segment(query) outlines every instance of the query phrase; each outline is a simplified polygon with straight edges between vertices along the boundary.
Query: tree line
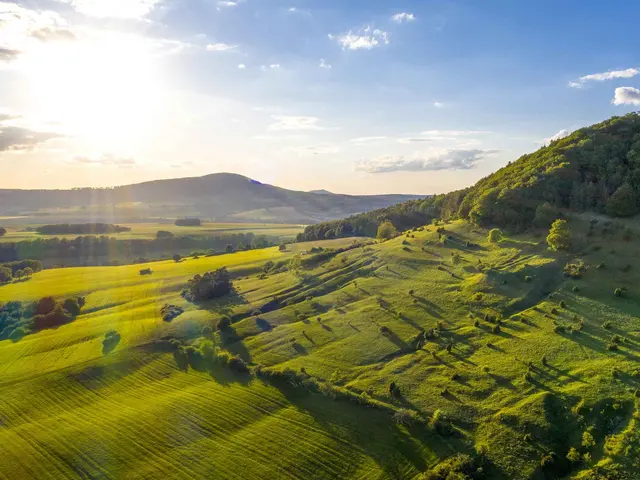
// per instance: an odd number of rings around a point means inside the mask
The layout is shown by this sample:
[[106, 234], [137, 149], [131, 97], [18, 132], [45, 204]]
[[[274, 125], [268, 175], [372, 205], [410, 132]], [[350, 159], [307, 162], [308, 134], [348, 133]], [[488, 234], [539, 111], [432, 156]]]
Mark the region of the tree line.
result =
[[[482, 227], [497, 226], [519, 231], [527, 229], [553, 210], [568, 209], [580, 212], [590, 211], [618, 217], [631, 216], [640, 213], [640, 113], [631, 113], [622, 117], [615, 117], [595, 125], [578, 130], [567, 137], [557, 140], [533, 153], [525, 155], [478, 182], [472, 187], [357, 215], [341, 220], [308, 226], [298, 237], [299, 242], [349, 236], [375, 236], [379, 225], [388, 220], [400, 231], [426, 224], [435, 219], [449, 220], [460, 218]], [[551, 225], [552, 219], [544, 225]]]
[[131, 231], [131, 228], [112, 224], [98, 223], [72, 224], [65, 223], [67, 224], [55, 224], [38, 226], [35, 230], [38, 233], [44, 235], [93, 235], [121, 233]]
[[17, 242], [0, 243], [0, 262], [5, 263], [21, 261], [27, 259], [58, 264], [102, 264], [125, 258], [132, 258], [174, 253], [196, 251], [206, 254], [238, 250], [265, 248], [276, 244], [274, 240], [262, 235], [256, 235], [252, 233], [235, 233], [207, 237], [177, 236], [149, 239], [118, 239], [106, 236], [80, 236], [74, 239], [57, 238], [28, 240]]

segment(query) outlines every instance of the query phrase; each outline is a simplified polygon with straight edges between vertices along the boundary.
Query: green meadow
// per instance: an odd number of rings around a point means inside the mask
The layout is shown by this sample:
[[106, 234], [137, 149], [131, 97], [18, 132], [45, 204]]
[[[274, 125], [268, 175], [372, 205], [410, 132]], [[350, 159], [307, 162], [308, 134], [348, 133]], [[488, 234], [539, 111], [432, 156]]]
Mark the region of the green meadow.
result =
[[[131, 228], [132, 231], [108, 235], [121, 240], [148, 240], [155, 239], [159, 230], [168, 231], [177, 236], [194, 236], [203, 237], [227, 234], [252, 233], [256, 235], [262, 235], [283, 240], [291, 240], [304, 229], [304, 225], [247, 223], [214, 223], [204, 222], [200, 227], [188, 227], [176, 226], [172, 223], [154, 222], [147, 223], [119, 223], [118, 225]], [[3, 226], [7, 229], [6, 235], [0, 237], [0, 242], [12, 242], [27, 241], [41, 238], [44, 239], [56, 237], [70, 239], [74, 239], [80, 235], [42, 235], [34, 231], [27, 231], [27, 229], [34, 229], [41, 224], [12, 224], [9, 218]]]
[[[152, 275], [139, 275], [140, 266], [92, 267], [44, 270], [28, 280], [0, 286], [0, 301], [33, 302], [44, 296], [86, 296], [87, 303], [73, 323], [0, 344], [0, 478], [355, 478], [359, 479], [476, 478], [521, 479], [536, 478], [632, 478], [640, 467], [637, 426], [640, 346], [640, 271], [638, 245], [614, 225], [589, 231], [589, 219], [575, 218], [571, 225], [581, 245], [573, 255], [548, 251], [543, 232], [507, 237], [495, 244], [487, 242], [488, 231], [461, 221], [416, 229], [383, 243], [355, 239], [297, 244], [284, 253], [274, 248], [204, 258], [151, 263]], [[215, 332], [211, 340], [222, 350], [238, 356], [252, 368], [244, 375], [220, 366], [208, 370], [180, 368], [166, 342], [172, 339], [200, 348], [204, 341], [203, 327], [215, 327], [224, 315], [232, 319], [231, 329]], [[180, 296], [190, 277], [227, 266], [235, 282], [233, 295], [194, 305]], [[292, 372], [325, 386], [316, 392], [300, 381], [276, 382], [257, 374], [261, 370]], [[469, 454], [482, 467], [467, 478], [446, 463], [455, 453]], [[170, 323], [163, 320], [160, 309], [169, 303], [185, 310]], [[115, 329], [122, 338], [114, 349], [103, 349], [105, 333]], [[582, 263], [580, 279], [565, 275], [565, 265]], [[351, 400], [329, 394], [333, 390], [350, 393]]]

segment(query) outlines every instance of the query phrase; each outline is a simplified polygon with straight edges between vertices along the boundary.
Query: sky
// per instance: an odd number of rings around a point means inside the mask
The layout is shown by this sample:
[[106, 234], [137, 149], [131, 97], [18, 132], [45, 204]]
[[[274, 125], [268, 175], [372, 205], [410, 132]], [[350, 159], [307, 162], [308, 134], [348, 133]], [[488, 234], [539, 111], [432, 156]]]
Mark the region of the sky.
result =
[[30, 0], [0, 3], [0, 188], [66, 188], [121, 185], [150, 180], [231, 172], [294, 190], [324, 189], [339, 193], [362, 194], [399, 193], [431, 194], [466, 187], [518, 157], [584, 126], [640, 109], [640, 1], [482, 0], [411, 0]]

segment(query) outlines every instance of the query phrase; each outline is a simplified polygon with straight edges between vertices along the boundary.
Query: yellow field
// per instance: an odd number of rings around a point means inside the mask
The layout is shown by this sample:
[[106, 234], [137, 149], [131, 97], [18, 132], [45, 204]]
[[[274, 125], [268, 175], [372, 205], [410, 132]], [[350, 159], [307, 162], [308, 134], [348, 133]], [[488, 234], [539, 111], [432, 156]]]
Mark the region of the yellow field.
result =
[[[177, 236], [211, 236], [235, 234], [244, 233], [242, 234], [252, 233], [256, 235], [265, 235], [269, 237], [275, 237], [282, 240], [289, 240], [294, 239], [296, 235], [304, 230], [304, 225], [246, 223], [204, 223], [199, 227], [178, 227], [171, 223], [124, 223], [119, 225], [131, 228], [130, 232], [109, 235], [121, 240], [132, 239], [152, 239], [156, 237], [156, 233], [160, 230], [170, 231]], [[70, 239], [76, 238], [80, 235], [41, 235], [35, 232], [25, 232], [25, 228], [35, 228], [39, 225], [32, 224], [28, 225], [3, 225], [8, 234], [0, 238], [0, 242], [15, 242], [58, 237]]]

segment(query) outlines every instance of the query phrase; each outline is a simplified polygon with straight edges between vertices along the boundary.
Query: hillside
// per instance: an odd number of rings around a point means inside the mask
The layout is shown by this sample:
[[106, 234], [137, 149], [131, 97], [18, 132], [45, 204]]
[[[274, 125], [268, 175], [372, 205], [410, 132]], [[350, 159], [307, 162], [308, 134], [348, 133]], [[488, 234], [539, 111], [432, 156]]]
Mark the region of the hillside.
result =
[[[571, 219], [577, 254], [551, 252], [541, 240], [546, 230], [508, 237], [496, 244], [487, 243], [487, 231], [463, 221], [421, 228], [384, 243], [353, 245], [353, 238], [294, 245], [287, 253], [274, 248], [184, 261], [153, 263], [151, 275], [140, 276], [136, 266], [44, 270], [25, 281], [0, 286], [0, 301], [30, 302], [50, 293], [61, 299], [74, 295], [86, 296], [87, 305], [72, 323], [0, 343], [0, 478], [91, 477], [417, 479], [426, 471], [425, 479], [633, 479], [640, 466], [638, 429], [640, 264], [633, 241], [640, 233], [636, 222], [591, 221], [591, 216]], [[179, 296], [189, 277], [227, 265], [235, 282], [233, 296], [194, 305]], [[222, 365], [205, 367], [196, 361], [211, 343], [248, 363], [251, 373], [237, 373]], [[183, 307], [184, 313], [170, 322], [163, 321], [161, 311], [165, 303]], [[120, 342], [106, 350], [102, 341], [109, 330], [116, 330]], [[170, 340], [180, 342], [191, 360], [182, 360]], [[232, 318], [231, 327], [214, 332], [223, 315]], [[563, 274], [568, 261], [576, 266], [574, 277]], [[469, 455], [469, 462], [455, 454]]]
[[404, 195], [388, 195], [354, 196], [336, 194], [293, 191], [261, 183], [240, 175], [220, 173], [196, 178], [162, 180], [105, 189], [41, 190], [0, 190], [0, 216], [29, 216], [22, 222], [37, 223], [39, 218], [46, 218], [49, 223], [52, 219], [60, 218], [64, 221], [104, 221], [109, 223], [135, 221], [152, 218], [198, 217], [213, 221], [232, 221], [306, 224], [329, 220], [388, 206], [418, 196]]
[[549, 207], [608, 214], [619, 217], [631, 216], [640, 212], [640, 114], [632, 113], [622, 117], [615, 117], [595, 125], [577, 130], [567, 137], [557, 140], [533, 153], [525, 155], [467, 189], [418, 201], [412, 201], [356, 216], [342, 221], [310, 226], [300, 239], [309, 240], [335, 236], [374, 235], [379, 224], [388, 218], [400, 229], [421, 225], [435, 218], [447, 219], [458, 218], [468, 220], [479, 226], [499, 226], [517, 230], [527, 229], [534, 221], [543, 226], [548, 226]]

